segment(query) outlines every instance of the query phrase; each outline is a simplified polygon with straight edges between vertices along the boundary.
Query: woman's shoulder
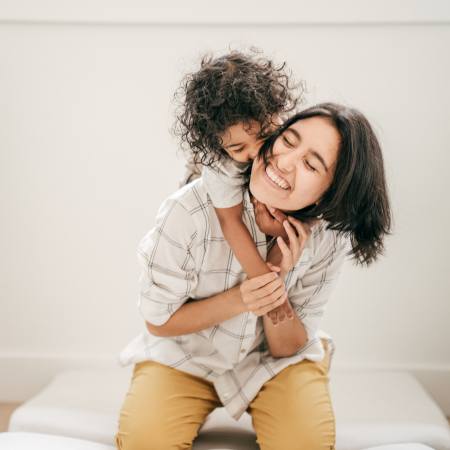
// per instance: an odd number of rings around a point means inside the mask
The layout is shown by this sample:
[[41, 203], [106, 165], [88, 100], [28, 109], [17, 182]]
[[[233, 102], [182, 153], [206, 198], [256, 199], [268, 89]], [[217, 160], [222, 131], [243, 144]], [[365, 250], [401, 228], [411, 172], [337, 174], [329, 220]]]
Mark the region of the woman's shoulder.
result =
[[197, 179], [190, 183], [175, 191], [163, 200], [158, 209], [155, 222], [151, 229], [148, 230], [141, 242], [153, 242], [156, 236], [163, 236], [165, 240], [173, 246], [182, 248], [191, 246], [200, 231], [207, 226], [206, 221], [200, 217], [201, 211], [208, 207], [206, 197], [201, 186], [201, 180]]
[[312, 229], [312, 240], [314, 253], [327, 253], [331, 250], [335, 251], [344, 252], [351, 249], [351, 242], [349, 236], [346, 234], [330, 228], [328, 222], [322, 219], [315, 224]]
[[173, 192], [163, 203], [171, 204], [176, 203], [186, 210], [189, 214], [194, 215], [199, 211], [204, 210], [210, 207], [210, 202], [202, 178], [197, 178]]
[[207, 227], [212, 207], [211, 202], [203, 185], [201, 178], [199, 178], [178, 189], [168, 196], [161, 204], [158, 210], [157, 217], [157, 224], [163, 224], [173, 230], [174, 234], [179, 234], [187, 230], [194, 230], [201, 231], [201, 229]]

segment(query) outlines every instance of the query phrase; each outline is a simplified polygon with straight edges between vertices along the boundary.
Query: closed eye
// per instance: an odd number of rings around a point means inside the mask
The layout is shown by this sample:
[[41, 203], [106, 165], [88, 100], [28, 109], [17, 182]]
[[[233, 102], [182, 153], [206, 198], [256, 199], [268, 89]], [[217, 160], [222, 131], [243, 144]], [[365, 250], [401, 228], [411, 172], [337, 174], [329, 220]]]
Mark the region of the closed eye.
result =
[[293, 144], [287, 139], [285, 135], [282, 135], [282, 138], [285, 143], [288, 147], [293, 148]]
[[307, 165], [308, 170], [315, 172], [317, 171], [314, 167], [309, 164], [307, 160], [304, 160], [305, 164], [306, 167]]

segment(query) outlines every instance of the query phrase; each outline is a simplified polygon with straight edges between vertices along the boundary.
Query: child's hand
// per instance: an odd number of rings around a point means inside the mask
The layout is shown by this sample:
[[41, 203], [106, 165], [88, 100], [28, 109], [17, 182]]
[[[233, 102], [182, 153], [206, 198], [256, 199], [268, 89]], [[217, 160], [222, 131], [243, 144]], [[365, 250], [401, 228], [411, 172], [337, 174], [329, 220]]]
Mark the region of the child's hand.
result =
[[264, 233], [271, 236], [281, 236], [288, 239], [285, 229], [282, 224], [284, 220], [286, 220], [286, 215], [280, 211], [272, 208], [274, 213], [270, 212], [266, 205], [260, 202], [256, 198], [252, 197], [252, 202], [254, 206], [255, 214], [255, 218], [258, 228]]

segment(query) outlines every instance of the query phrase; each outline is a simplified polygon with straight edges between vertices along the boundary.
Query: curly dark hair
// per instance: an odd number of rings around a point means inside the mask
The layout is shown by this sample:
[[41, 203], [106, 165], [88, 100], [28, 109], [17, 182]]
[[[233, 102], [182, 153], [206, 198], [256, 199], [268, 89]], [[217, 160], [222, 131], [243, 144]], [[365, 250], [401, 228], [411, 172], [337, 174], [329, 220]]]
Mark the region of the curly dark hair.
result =
[[[339, 133], [341, 140], [337, 163], [332, 182], [320, 201], [294, 212], [287, 213], [306, 223], [319, 215], [328, 222], [325, 228], [335, 230], [350, 237], [353, 259], [356, 264], [370, 266], [384, 250], [384, 236], [390, 234], [392, 217], [381, 148], [378, 140], [368, 120], [360, 111], [343, 105], [332, 103], [322, 103], [308, 108], [292, 116], [267, 139], [260, 149], [259, 155], [267, 166], [273, 154], [273, 146], [278, 137], [295, 122], [313, 117], [322, 117], [330, 121]], [[249, 182], [250, 170], [247, 170], [247, 187]]]
[[170, 131], [179, 138], [182, 150], [192, 153], [194, 162], [208, 167], [223, 157], [229, 157], [223, 149], [221, 135], [231, 126], [241, 122], [250, 127], [250, 121], [257, 121], [261, 127], [258, 137], [266, 137], [275, 124], [273, 120], [276, 114], [280, 116], [295, 109], [303, 94], [303, 81], [294, 85], [285, 69], [286, 63], [277, 66], [270, 60], [260, 55], [260, 51], [253, 49], [247, 54], [235, 50], [216, 58], [209, 54], [202, 57], [199, 71], [185, 74], [174, 96], [177, 107], [175, 123]]

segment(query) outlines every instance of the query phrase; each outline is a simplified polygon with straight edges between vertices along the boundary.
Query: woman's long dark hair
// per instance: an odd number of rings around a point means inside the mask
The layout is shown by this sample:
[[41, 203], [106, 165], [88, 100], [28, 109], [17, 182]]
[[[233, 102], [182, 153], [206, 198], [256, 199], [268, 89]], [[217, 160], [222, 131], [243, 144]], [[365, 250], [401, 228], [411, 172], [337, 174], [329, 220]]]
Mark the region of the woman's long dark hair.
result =
[[322, 103], [303, 110], [290, 118], [271, 136], [264, 142], [259, 154], [267, 165], [273, 150], [274, 142], [287, 128], [297, 121], [313, 117], [323, 117], [329, 120], [339, 132], [341, 140], [336, 167], [332, 183], [318, 204], [314, 204], [289, 214], [304, 222], [321, 215], [327, 223], [327, 228], [343, 233], [350, 237], [353, 257], [357, 264], [368, 265], [375, 261], [384, 250], [383, 239], [385, 234], [390, 234], [391, 220], [391, 213], [386, 184], [382, 152], [377, 138], [370, 124], [363, 114], [355, 109], [332, 103]]

